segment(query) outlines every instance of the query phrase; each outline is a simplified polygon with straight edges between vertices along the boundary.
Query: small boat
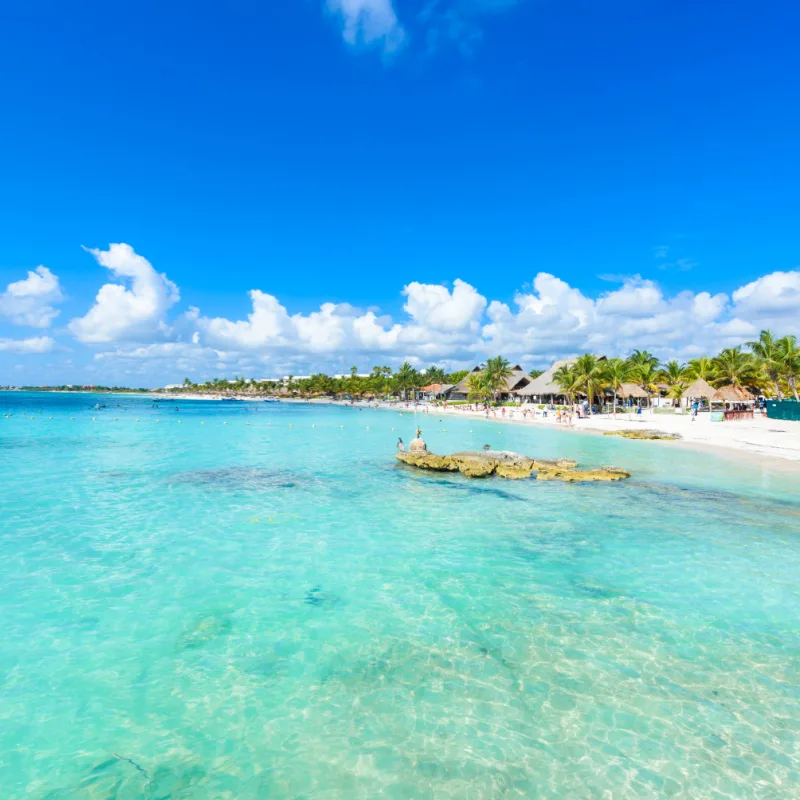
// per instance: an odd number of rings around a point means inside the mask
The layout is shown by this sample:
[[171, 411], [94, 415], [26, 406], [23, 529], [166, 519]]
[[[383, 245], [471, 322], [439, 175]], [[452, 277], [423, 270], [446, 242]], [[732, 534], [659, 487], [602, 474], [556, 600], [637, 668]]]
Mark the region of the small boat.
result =
[[101, 404], [97, 403], [99, 404], [95, 404], [93, 408], [96, 410], [98, 410], [105, 409], [107, 406], [105, 404]]
[[223, 397], [222, 400], [224, 402], [245, 402], [239, 398], [231, 397]]

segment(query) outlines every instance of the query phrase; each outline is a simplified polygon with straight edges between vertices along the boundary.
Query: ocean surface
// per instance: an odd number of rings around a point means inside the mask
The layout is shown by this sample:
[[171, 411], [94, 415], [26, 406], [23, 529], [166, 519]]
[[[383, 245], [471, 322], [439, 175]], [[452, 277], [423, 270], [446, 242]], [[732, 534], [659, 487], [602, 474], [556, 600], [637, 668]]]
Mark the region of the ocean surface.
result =
[[413, 438], [415, 414], [286, 404], [172, 401], [155, 404], [147, 397], [0, 393], [0, 797], [57, 800], [360, 798], [800, 798], [800, 475], [664, 443], [636, 442], [483, 421], [417, 416], [430, 449], [442, 452], [491, 446], [543, 457], [567, 456], [589, 466], [618, 465], [634, 473], [627, 483], [578, 485], [469, 479], [411, 471], [393, 459], [396, 437]]

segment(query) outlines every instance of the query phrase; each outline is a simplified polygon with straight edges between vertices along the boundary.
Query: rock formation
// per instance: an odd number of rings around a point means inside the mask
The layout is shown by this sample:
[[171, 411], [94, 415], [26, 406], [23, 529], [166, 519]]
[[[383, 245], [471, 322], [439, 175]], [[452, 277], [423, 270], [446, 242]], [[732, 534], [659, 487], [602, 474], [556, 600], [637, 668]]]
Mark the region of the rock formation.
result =
[[624, 430], [608, 431], [603, 433], [606, 436], [618, 436], [630, 439], [653, 440], [678, 440], [682, 438], [679, 434], [671, 433], [648, 429], [636, 429], [630, 430], [626, 429]]
[[600, 481], [617, 481], [630, 477], [630, 473], [618, 467], [604, 467], [592, 470], [579, 470], [577, 462], [569, 459], [534, 459], [508, 451], [465, 451], [447, 455], [439, 455], [423, 450], [414, 450], [407, 452], [397, 452], [396, 457], [403, 463], [423, 469], [438, 471], [459, 472], [467, 477], [478, 478], [494, 475], [508, 479], [518, 479], [559, 480], [567, 482]]

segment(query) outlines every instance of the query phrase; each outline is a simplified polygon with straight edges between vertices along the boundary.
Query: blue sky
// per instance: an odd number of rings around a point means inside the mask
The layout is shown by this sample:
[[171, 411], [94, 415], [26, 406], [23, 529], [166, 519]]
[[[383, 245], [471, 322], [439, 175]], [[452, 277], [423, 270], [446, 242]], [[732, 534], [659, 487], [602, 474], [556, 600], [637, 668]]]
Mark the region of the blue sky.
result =
[[500, 352], [531, 367], [583, 349], [616, 353], [644, 345], [664, 356], [687, 357], [750, 338], [763, 325], [800, 335], [800, 173], [799, 8], [795, 3], [689, 2], [526, 0], [296, 0], [292, 2], [81, 2], [70, 5], [32, 0], [5, 11], [0, 38], [0, 96], [5, 120], [0, 129], [0, 383], [117, 381], [141, 385], [242, 373], [256, 377], [399, 362], [463, 364]]

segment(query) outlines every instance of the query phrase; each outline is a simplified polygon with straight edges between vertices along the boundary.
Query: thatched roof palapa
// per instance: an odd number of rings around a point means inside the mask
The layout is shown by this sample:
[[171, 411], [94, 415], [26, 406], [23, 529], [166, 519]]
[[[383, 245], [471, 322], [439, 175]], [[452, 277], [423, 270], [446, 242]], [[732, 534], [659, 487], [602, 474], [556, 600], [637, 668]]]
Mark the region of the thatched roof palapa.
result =
[[637, 399], [645, 399], [649, 397], [649, 395], [640, 385], [633, 383], [622, 383], [618, 392], [618, 395], [624, 399], [632, 398]]
[[519, 390], [517, 394], [521, 396], [535, 396], [558, 395], [563, 393], [559, 385], [553, 382], [553, 376], [558, 369], [563, 366], [571, 366], [575, 360], [562, 360], [556, 362], [546, 371]]
[[505, 386], [500, 389], [500, 393], [505, 392], [509, 393], [513, 392], [517, 393], [531, 382], [530, 375], [518, 365], [511, 367], [512, 375], [506, 381]]
[[466, 394], [469, 392], [468, 381], [470, 376], [481, 372], [480, 366], [476, 366], [457, 384], [452, 387], [451, 393], [458, 394]]
[[[527, 386], [531, 379], [528, 373], [523, 370], [520, 365], [514, 365], [511, 369], [512, 375], [508, 378], [503, 386], [498, 389], [499, 393], [519, 393], [522, 388]], [[471, 375], [479, 373], [482, 371], [480, 366], [475, 366], [461, 382], [451, 388], [451, 393], [462, 394], [468, 394], [469, 390], [468, 382]]]
[[731, 384], [718, 388], [710, 399], [717, 401], [734, 402], [752, 402], [755, 398], [749, 391], [743, 387]]
[[684, 390], [683, 395], [686, 398], [712, 399], [716, 391], [711, 385], [702, 378], [699, 378]]

